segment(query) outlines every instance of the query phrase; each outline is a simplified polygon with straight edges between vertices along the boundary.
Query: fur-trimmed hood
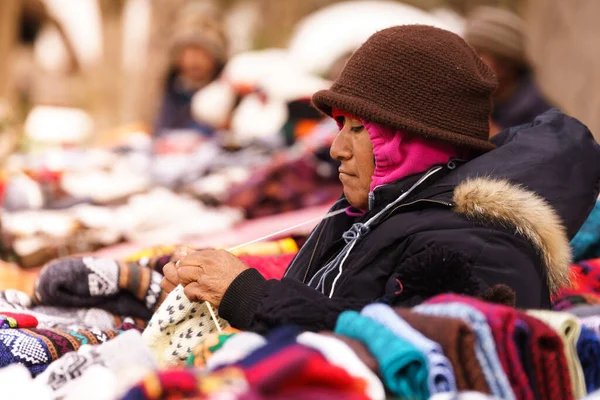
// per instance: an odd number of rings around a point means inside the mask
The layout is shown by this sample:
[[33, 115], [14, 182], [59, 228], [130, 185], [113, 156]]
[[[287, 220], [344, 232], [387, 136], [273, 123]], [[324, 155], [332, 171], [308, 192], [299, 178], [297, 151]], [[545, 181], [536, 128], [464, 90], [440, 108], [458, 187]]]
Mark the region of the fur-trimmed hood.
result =
[[457, 186], [453, 194], [454, 211], [465, 216], [470, 219], [491, 224], [497, 224], [509, 229], [514, 229], [515, 234], [521, 235], [531, 242], [539, 253], [546, 267], [546, 274], [550, 291], [555, 293], [558, 289], [568, 286], [570, 282], [570, 273], [571, 253], [565, 227], [554, 209], [543, 199], [533, 192], [525, 189], [506, 180], [490, 178], [477, 178], [465, 180]]

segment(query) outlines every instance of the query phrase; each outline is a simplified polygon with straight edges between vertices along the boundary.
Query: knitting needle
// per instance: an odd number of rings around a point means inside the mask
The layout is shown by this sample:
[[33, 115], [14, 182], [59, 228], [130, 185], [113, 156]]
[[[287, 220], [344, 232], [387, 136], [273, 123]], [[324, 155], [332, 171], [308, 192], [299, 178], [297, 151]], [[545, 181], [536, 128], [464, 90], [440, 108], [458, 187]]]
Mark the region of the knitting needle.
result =
[[[338, 215], [346, 211], [343, 207], [342, 209], [331, 212], [323, 216], [319, 216], [295, 225], [278, 231], [258, 238], [242, 244], [226, 249], [226, 251], [230, 252], [244, 247], [253, 244], [273, 237], [297, 228], [313, 222], [327, 219], [336, 215]], [[222, 329], [211, 304], [206, 300], [206, 304], [218, 331], [218, 332], [222, 332]], [[177, 261], [177, 267], [179, 262]]]

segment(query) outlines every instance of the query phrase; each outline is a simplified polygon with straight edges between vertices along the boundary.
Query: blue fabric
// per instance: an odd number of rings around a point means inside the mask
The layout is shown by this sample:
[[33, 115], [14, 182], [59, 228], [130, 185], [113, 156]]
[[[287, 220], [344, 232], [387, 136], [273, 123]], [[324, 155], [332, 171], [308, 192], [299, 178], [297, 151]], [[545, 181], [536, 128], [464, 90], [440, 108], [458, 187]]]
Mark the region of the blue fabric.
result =
[[395, 334], [399, 338], [407, 341], [412, 344], [427, 357], [429, 377], [428, 380], [428, 387], [431, 395], [443, 392], [453, 392], [457, 391], [456, 383], [452, 366], [438, 343], [432, 341], [424, 336], [394, 312], [392, 308], [383, 304], [372, 304], [367, 306], [361, 311], [361, 315], [369, 318], [383, 325]]
[[448, 303], [444, 304], [424, 304], [413, 308], [413, 311], [426, 315], [433, 315], [460, 319], [469, 325], [475, 334], [476, 340], [475, 348], [476, 354], [478, 360], [491, 391], [494, 396], [504, 399], [515, 399], [514, 393], [511, 387], [507, 376], [500, 363], [497, 353], [493, 336], [484, 314], [469, 305], [458, 303]]
[[394, 333], [384, 326], [369, 318], [364, 317], [354, 311], [345, 311], [339, 316], [335, 329], [335, 333], [361, 341], [369, 350], [378, 362], [384, 385], [394, 394], [403, 398], [418, 399], [429, 399], [427, 360], [423, 354], [414, 346], [410, 343], [397, 337]]
[[571, 242], [573, 257], [574, 262], [593, 259], [600, 258], [600, 202], [596, 202], [595, 206], [587, 219], [577, 234]]
[[577, 342], [577, 352], [584, 374], [587, 392], [590, 393], [599, 389], [600, 389], [600, 340], [594, 331], [582, 325], [580, 335]]

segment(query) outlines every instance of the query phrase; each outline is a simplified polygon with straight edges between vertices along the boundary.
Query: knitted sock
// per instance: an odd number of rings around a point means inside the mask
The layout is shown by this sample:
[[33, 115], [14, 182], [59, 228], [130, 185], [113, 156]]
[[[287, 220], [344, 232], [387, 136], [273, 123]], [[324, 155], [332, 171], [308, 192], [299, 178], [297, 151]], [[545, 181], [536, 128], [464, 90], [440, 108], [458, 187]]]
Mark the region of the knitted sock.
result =
[[[150, 348], [158, 361], [159, 366], [164, 367], [184, 363], [192, 353], [193, 350], [207, 334], [217, 331], [216, 325], [212, 318], [206, 303], [198, 303], [192, 302], [185, 296], [183, 287], [179, 285], [169, 294], [163, 303], [153, 316], [143, 334], [143, 339]], [[221, 328], [227, 327], [228, 323], [224, 320], [219, 318], [219, 324]]]
[[525, 321], [517, 317], [515, 324], [515, 329], [513, 337], [518, 352], [522, 367], [526, 374], [527, 378], [535, 399], [539, 400], [541, 397], [539, 392], [533, 359], [532, 347], [533, 345], [531, 329], [530, 328]]
[[591, 393], [596, 390], [600, 389], [600, 366], [598, 362], [600, 359], [600, 338], [591, 330], [585, 327], [581, 327], [581, 333], [577, 342], [577, 352], [584, 374], [587, 392]]
[[430, 340], [414, 329], [388, 306], [383, 304], [372, 304], [362, 309], [361, 315], [370, 318], [386, 327], [400, 338], [407, 341], [412, 344], [427, 357], [429, 378], [428, 379], [428, 387], [431, 394], [442, 392], [456, 392], [456, 383], [453, 370], [449, 361], [444, 355], [440, 345]]
[[413, 311], [427, 315], [435, 315], [461, 319], [473, 329], [476, 339], [476, 355], [493, 395], [505, 399], [516, 399], [511, 387], [507, 376], [500, 363], [496, 349], [493, 336], [484, 314], [469, 305], [457, 303], [450, 303], [448, 304], [424, 304], [413, 308]]
[[527, 314], [539, 319], [547, 324], [558, 333], [559, 337], [563, 340], [565, 354], [568, 363], [574, 397], [581, 398], [587, 394], [583, 370], [578, 358], [576, 345], [581, 331], [581, 327], [577, 319], [573, 316], [567, 313], [555, 312], [540, 310], [529, 310]]
[[413, 345], [397, 337], [388, 329], [382, 325], [353, 311], [345, 311], [339, 317], [335, 329], [336, 333], [360, 340], [367, 346], [378, 362], [384, 383], [393, 394], [412, 399], [428, 399], [427, 372], [427, 361], [424, 355], [417, 350]]
[[156, 363], [151, 353], [141, 339], [141, 334], [136, 331], [128, 331], [110, 341], [98, 346], [83, 346], [76, 352], [68, 353], [50, 365], [45, 372], [39, 375], [35, 380], [50, 387], [55, 393], [55, 397], [63, 397], [68, 393], [74, 381], [81, 377], [86, 370], [95, 364], [106, 367], [117, 374], [122, 368], [131, 365], [140, 365], [151, 368], [156, 367]]
[[38, 326], [38, 321], [34, 316], [30, 314], [18, 313], [13, 313], [5, 311], [0, 311], [0, 329], [13, 328], [34, 328]]
[[186, 361], [186, 364], [200, 368], [206, 368], [206, 363], [214, 354], [216, 352], [221, 349], [226, 342], [240, 332], [240, 331], [232, 327], [227, 327], [221, 332], [212, 333], [206, 336], [193, 350], [193, 352]]
[[370, 399], [385, 399], [385, 390], [380, 380], [357, 356], [347, 344], [333, 337], [321, 335], [311, 332], [305, 332], [297, 336], [297, 342], [303, 345], [317, 350], [332, 364], [344, 369], [351, 375], [357, 378], [364, 379], [367, 384], [367, 393]]
[[263, 336], [250, 332], [242, 332], [228, 339], [220, 349], [209, 358], [206, 363], [206, 369], [210, 371], [216, 370], [220, 368], [234, 364], [245, 358], [250, 354], [259, 348], [267, 344], [267, 340]]
[[84, 257], [82, 258], [61, 258], [50, 263], [43, 268], [35, 284], [35, 299], [40, 304], [57, 306], [78, 307], [96, 307], [104, 309], [118, 315], [126, 315], [150, 320], [153, 312], [164, 298], [165, 294], [160, 287], [162, 276], [157, 272], [133, 263], [119, 263], [108, 258]]

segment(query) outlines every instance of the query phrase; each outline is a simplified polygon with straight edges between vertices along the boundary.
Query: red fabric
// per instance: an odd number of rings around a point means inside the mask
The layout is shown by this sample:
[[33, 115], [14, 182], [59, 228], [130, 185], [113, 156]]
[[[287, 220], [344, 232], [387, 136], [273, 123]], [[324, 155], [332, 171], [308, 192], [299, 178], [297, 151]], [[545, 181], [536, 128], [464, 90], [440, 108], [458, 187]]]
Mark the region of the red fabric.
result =
[[285, 271], [296, 254], [282, 254], [284, 255], [268, 256], [257, 256], [247, 255], [239, 256], [239, 259], [249, 267], [257, 270], [267, 279], [281, 279]]
[[366, 384], [363, 380], [352, 377], [343, 369], [328, 363], [321, 354], [299, 345], [292, 345], [258, 362], [246, 371], [247, 381], [263, 395], [282, 395], [288, 392], [292, 393], [300, 388], [319, 388], [337, 390], [341, 399], [367, 399], [365, 392]]
[[518, 318], [526, 323], [531, 329], [533, 362], [537, 379], [539, 393], [541, 399], [562, 399], [569, 400], [574, 399], [568, 366], [564, 350], [563, 342], [554, 330], [541, 321], [522, 312], [518, 312]]
[[597, 303], [600, 299], [600, 259], [591, 259], [593, 260], [582, 261], [576, 264], [571, 265], [571, 287], [561, 290], [553, 299], [555, 302], [564, 297], [576, 295], [585, 295]]
[[430, 299], [425, 303], [441, 303], [456, 302], [468, 305], [482, 312], [485, 316], [494, 338], [499, 359], [504, 370], [507, 374], [512, 388], [518, 400], [519, 399], [534, 400], [534, 395], [526, 373], [521, 362], [516, 344], [514, 340], [516, 316], [516, 310], [513, 308], [484, 302], [471, 297], [452, 294], [443, 294]]
[[38, 321], [36, 317], [32, 315], [21, 313], [16, 313], [0, 311], [0, 316], [4, 316], [9, 317], [15, 319], [18, 325], [18, 328], [22, 329], [29, 328], [36, 328], [38, 325]]

